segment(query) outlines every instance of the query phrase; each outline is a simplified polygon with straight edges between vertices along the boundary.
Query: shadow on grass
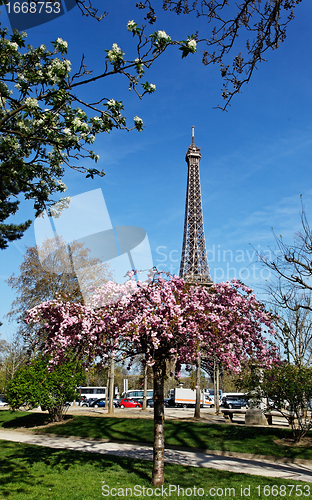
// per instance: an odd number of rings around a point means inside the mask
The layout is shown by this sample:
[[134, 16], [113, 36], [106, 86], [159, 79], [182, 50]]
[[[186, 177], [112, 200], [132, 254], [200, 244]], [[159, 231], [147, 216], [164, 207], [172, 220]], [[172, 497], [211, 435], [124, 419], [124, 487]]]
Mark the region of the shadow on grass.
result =
[[[129, 477], [129, 473], [143, 481], [151, 482], [152, 465], [151, 462], [136, 460], [129, 458], [98, 455], [93, 453], [73, 451], [74, 450], [55, 450], [48, 448], [11, 442], [1, 441], [0, 464], [0, 489], [2, 497], [8, 497], [11, 493], [10, 487], [13, 485], [18, 487], [13, 490], [21, 493], [28, 491], [29, 487], [34, 487], [40, 481], [42, 477], [47, 478], [50, 473], [54, 473], [61, 474], [70, 469], [81, 469], [82, 473], [84, 468], [88, 466], [94, 467], [94, 470], [101, 474], [109, 474], [112, 470], [123, 478]], [[45, 482], [45, 487], [54, 486], [52, 481], [50, 485]]]
[[[46, 425], [50, 423], [49, 415], [45, 413], [30, 413], [22, 411], [13, 411], [9, 410], [5, 412], [1, 412], [0, 417], [1, 428], [7, 429], [11, 428], [12, 429], [21, 428], [19, 427], [30, 428]], [[64, 421], [71, 419], [72, 417], [68, 415], [64, 415]]]
[[[55, 450], [47, 448], [2, 441], [0, 448], [0, 483], [1, 499], [14, 498], [55, 498], [67, 500], [86, 498], [91, 500], [100, 498], [102, 484], [119, 489], [132, 488], [136, 485], [150, 487], [152, 475], [152, 462], [130, 458], [67, 450]], [[189, 490], [195, 488], [203, 488], [206, 492], [213, 487], [212, 497], [206, 493], [206, 497], [216, 498], [216, 487], [228, 491], [230, 486], [233, 491], [238, 493], [241, 489], [251, 485], [254, 492], [260, 483], [276, 488], [276, 484], [284, 485], [290, 483], [294, 487], [292, 480], [254, 476], [238, 473], [198, 467], [191, 467], [174, 464], [165, 464], [165, 488], [171, 485]], [[175, 494], [171, 495], [169, 491], [169, 496], [176, 500], [185, 495]], [[194, 498], [195, 494], [185, 493], [189, 497]], [[282, 469], [282, 465], [273, 466]], [[117, 494], [113, 496], [126, 496]], [[257, 498], [253, 494], [251, 498]], [[165, 493], [163, 498], [168, 497]]]
[[[201, 422], [171, 421], [165, 421], [165, 442], [167, 447], [194, 448], [201, 450], [215, 450], [274, 456], [279, 457], [312, 459], [312, 449], [294, 446], [284, 446], [275, 442], [276, 440], [291, 439], [291, 430], [286, 428], [268, 427], [253, 427], [222, 424], [208, 424]], [[74, 416], [66, 415], [64, 424], [41, 428], [38, 432], [43, 433], [45, 432], [62, 436], [74, 436], [85, 438], [146, 444], [153, 445], [153, 420], [138, 418], [134, 419], [110, 417]], [[47, 415], [39, 413], [28, 414], [24, 412], [13, 414], [9, 411], [0, 412], [0, 422], [3, 428], [14, 428], [21, 427], [30, 428], [47, 424]]]
[[[312, 459], [312, 452], [308, 449], [295, 447], [285, 447], [274, 442], [284, 438], [291, 439], [291, 430], [283, 428], [263, 427], [252, 427], [221, 424], [212, 424], [177, 421], [165, 421], [165, 443], [167, 447], [194, 448], [201, 450], [218, 450], [280, 457]], [[153, 441], [153, 421], [137, 419], [123, 419], [111, 417], [100, 418], [79, 416], [61, 426], [50, 427], [45, 431], [64, 436], [79, 436], [83, 438], [106, 439], [113, 441], [136, 442], [152, 445]]]
[[134, 419], [107, 417], [91, 417], [79, 416], [73, 418], [71, 421], [61, 426], [53, 426], [46, 429], [46, 432], [53, 433], [64, 436], [79, 436], [83, 438], [104, 439], [119, 441], [147, 443], [153, 443], [153, 421], [144, 419]]
[[213, 424], [181, 422], [176, 422], [166, 422], [166, 444], [173, 444], [180, 447], [185, 447], [196, 448], [204, 450], [216, 450], [240, 453], [244, 453], [279, 457], [312, 459], [312, 453], [309, 448], [299, 447], [295, 445], [286, 447], [276, 443], [276, 441], [286, 439], [291, 440], [292, 436], [292, 430], [287, 428], [267, 427], [241, 426], [222, 424]]

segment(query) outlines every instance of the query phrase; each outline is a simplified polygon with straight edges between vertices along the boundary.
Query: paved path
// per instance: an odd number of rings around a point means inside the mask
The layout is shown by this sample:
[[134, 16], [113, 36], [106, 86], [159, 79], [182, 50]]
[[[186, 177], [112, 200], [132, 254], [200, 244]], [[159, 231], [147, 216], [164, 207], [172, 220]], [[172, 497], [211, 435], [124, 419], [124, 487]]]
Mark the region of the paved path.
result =
[[[275, 462], [267, 460], [261, 460], [210, 455], [205, 453], [169, 449], [165, 451], [165, 461], [169, 463], [178, 463], [183, 465], [216, 469], [269, 477], [277, 477], [292, 480], [312, 482], [312, 468], [310, 464], [294, 464]], [[152, 448], [145, 446], [139, 446], [135, 444], [130, 444], [99, 441], [70, 437], [52, 436], [27, 433], [15, 431], [0, 430], [0, 439], [5, 440], [59, 449], [68, 449], [80, 451], [131, 457], [138, 459], [152, 460]]]

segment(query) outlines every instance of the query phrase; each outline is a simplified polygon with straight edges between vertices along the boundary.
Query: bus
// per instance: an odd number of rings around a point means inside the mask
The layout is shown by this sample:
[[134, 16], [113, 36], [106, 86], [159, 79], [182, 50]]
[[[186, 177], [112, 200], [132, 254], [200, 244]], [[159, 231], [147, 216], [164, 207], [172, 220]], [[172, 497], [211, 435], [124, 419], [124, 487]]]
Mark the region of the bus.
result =
[[[144, 391], [142, 390], [128, 390], [122, 394], [122, 397], [125, 398], [136, 400], [141, 400], [143, 399]], [[149, 399], [153, 398], [153, 390], [148, 389], [146, 395], [147, 399]]]
[[77, 387], [77, 390], [80, 395], [82, 399], [95, 399], [106, 398], [106, 387], [87, 386], [85, 387]]

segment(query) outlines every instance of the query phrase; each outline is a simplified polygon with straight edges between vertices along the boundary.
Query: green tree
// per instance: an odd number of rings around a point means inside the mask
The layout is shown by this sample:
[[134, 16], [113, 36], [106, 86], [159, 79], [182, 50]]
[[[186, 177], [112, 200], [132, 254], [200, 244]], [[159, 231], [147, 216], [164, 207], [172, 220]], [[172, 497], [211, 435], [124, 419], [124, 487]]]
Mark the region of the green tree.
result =
[[66, 401], [72, 401], [79, 396], [76, 389], [82, 382], [84, 377], [81, 370], [77, 369], [76, 363], [63, 363], [51, 372], [48, 369], [50, 359], [40, 356], [25, 366], [15, 374], [12, 381], [9, 385], [6, 396], [9, 404], [13, 410], [17, 410], [25, 403], [31, 408], [40, 406], [43, 411], [48, 410], [50, 421], [54, 422], [62, 420], [66, 406], [64, 406]]
[[312, 375], [312, 368], [301, 366], [297, 366], [284, 362], [267, 369], [263, 369], [252, 366], [249, 370], [245, 370], [242, 378], [239, 383], [239, 387], [249, 391], [250, 396], [256, 401], [260, 401], [264, 398], [270, 401], [270, 409], [280, 412], [289, 423], [292, 429], [294, 442], [299, 442], [312, 427], [312, 416], [308, 414], [308, 409], [312, 396], [312, 387], [311, 383]]

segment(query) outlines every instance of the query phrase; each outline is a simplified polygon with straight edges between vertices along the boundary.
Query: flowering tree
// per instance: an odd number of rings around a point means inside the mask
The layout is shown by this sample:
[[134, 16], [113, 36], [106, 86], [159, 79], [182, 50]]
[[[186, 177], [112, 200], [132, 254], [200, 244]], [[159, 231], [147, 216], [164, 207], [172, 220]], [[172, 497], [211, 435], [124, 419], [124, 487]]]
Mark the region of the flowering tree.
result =
[[80, 166], [79, 159], [88, 158], [96, 162], [100, 159], [91, 147], [97, 135], [103, 132], [110, 132], [113, 128], [143, 130], [143, 120], [135, 115], [132, 127], [127, 125], [122, 102], [112, 98], [106, 98], [101, 95], [93, 102], [87, 102], [79, 97], [77, 91], [94, 81], [118, 74], [125, 75], [129, 83], [129, 89], [135, 91], [140, 98], [155, 91], [156, 86], [146, 81], [139, 87], [139, 83], [144, 76], [144, 72], [170, 45], [177, 44], [184, 49], [183, 55], [196, 52], [196, 41], [190, 38], [184, 41], [175, 42], [163, 31], [159, 30], [149, 36], [133, 21], [128, 21], [127, 30], [137, 39], [135, 59], [127, 60], [121, 48], [114, 43], [111, 49], [107, 49], [104, 70], [96, 75], [91, 75], [82, 61], [80, 68], [74, 75], [70, 76], [71, 64], [66, 55], [68, 47], [67, 42], [59, 38], [54, 42], [51, 51], [43, 44], [36, 48], [31, 46], [25, 47], [26, 34], [15, 31], [8, 37], [8, 29], [0, 29], [0, 236], [0, 248], [6, 248], [9, 242], [21, 237], [30, 224], [30, 220], [17, 224], [4, 222], [18, 211], [20, 201], [19, 194], [33, 201], [36, 216], [56, 201], [52, 199], [53, 195], [64, 192], [67, 186], [61, 181], [67, 167], [71, 167], [91, 178], [96, 175], [103, 176], [104, 172], [96, 168]]
[[[122, 49], [115, 43], [107, 50], [103, 72], [91, 76], [82, 59], [80, 69], [71, 77], [71, 62], [63, 56], [67, 51], [67, 43], [59, 38], [54, 42], [52, 51], [41, 45], [37, 49], [30, 46], [25, 49], [25, 33], [14, 32], [9, 38], [7, 29], [0, 29], [0, 189], [0, 248], [7, 248], [8, 242], [22, 237], [23, 233], [32, 224], [30, 220], [17, 224], [7, 222], [8, 217], [17, 213], [21, 195], [33, 202], [36, 216], [53, 202], [52, 196], [65, 191], [66, 187], [62, 180], [66, 166], [74, 168], [90, 177], [105, 174], [102, 170], [77, 164], [79, 158], [86, 157], [96, 162], [100, 158], [90, 147], [98, 133], [108, 132], [114, 128], [122, 129], [128, 127], [143, 130], [143, 120], [135, 115], [132, 127], [126, 124], [122, 102], [112, 97], [108, 98], [98, 95], [94, 102], [87, 102], [77, 94], [78, 89], [105, 77], [121, 74], [127, 78], [130, 90], [134, 91], [141, 97], [154, 92], [157, 86], [147, 81], [139, 85], [146, 69], [171, 45], [178, 45], [183, 57], [196, 52], [199, 41], [203, 47], [203, 61], [205, 65], [218, 63], [224, 83], [222, 93], [225, 103], [221, 108], [226, 109], [234, 95], [240, 92], [243, 84], [249, 81], [259, 62], [264, 61], [264, 55], [268, 49], [274, 50], [285, 40], [288, 23], [294, 18], [294, 9], [303, 0], [276, 0], [271, 2], [247, 0], [231, 7], [228, 1], [208, 0], [196, 0], [191, 4], [187, 1], [163, 0], [162, 4], [163, 10], [172, 10], [178, 14], [195, 12], [198, 17], [205, 16], [212, 25], [208, 35], [200, 38], [198, 34], [189, 36], [184, 40], [174, 41], [164, 30], [158, 30], [147, 36], [134, 20], [128, 21], [127, 28], [137, 41], [135, 49], [136, 57], [128, 60]], [[83, 14], [101, 20], [107, 14], [99, 15], [91, 0], [75, 0]], [[156, 22], [157, 16], [150, 0], [144, 0], [135, 5], [140, 9], [147, 9], [145, 18], [151, 24]], [[234, 49], [236, 43], [240, 43], [239, 51], [233, 58], [232, 64], [228, 64], [228, 56]], [[245, 43], [237, 42], [245, 37]], [[0, 0], [1, 5], [8, 0]]]
[[[124, 304], [126, 303], [130, 295], [136, 292], [137, 288], [136, 280], [130, 279], [123, 284], [119, 284], [112, 281], [107, 282], [94, 290], [94, 293], [91, 298], [90, 304], [93, 309], [103, 308], [109, 304], [113, 304], [117, 302]], [[116, 353], [109, 355], [109, 362], [107, 384], [107, 389], [106, 406], [108, 406], [108, 413], [110, 414], [114, 412], [114, 406], [113, 402], [114, 392], [115, 368], [115, 357]], [[132, 277], [132, 273], [128, 273], [130, 278]]]
[[51, 354], [51, 362], [56, 365], [75, 356], [82, 356], [86, 364], [96, 356], [100, 356], [105, 360], [110, 354], [114, 355], [117, 350], [121, 350], [123, 358], [131, 364], [135, 356], [143, 353], [147, 364], [153, 368], [154, 382], [154, 448], [153, 485], [162, 485], [164, 480], [164, 385], [167, 363], [175, 361], [175, 376], [179, 377], [182, 364], [190, 365], [195, 363], [203, 349], [218, 356], [226, 369], [239, 373], [244, 360], [250, 357], [256, 357], [264, 364], [269, 364], [275, 356], [274, 351], [267, 346], [263, 334], [263, 326], [272, 334], [271, 316], [255, 298], [250, 289], [235, 281], [214, 286], [208, 289], [201, 287], [191, 287], [178, 277], [163, 277], [161, 273], [155, 273], [149, 282], [137, 284], [136, 292], [121, 300], [112, 302], [101, 308], [93, 309], [79, 305], [54, 301], [42, 304], [29, 312], [25, 320], [29, 323], [41, 323], [43, 336], [45, 340], [45, 353]]

